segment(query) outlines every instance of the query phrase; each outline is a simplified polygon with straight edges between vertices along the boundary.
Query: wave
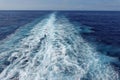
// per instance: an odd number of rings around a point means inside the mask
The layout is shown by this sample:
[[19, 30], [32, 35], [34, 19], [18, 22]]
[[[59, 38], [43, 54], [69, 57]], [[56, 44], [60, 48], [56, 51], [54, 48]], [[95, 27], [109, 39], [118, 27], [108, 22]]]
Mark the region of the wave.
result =
[[[57, 15], [58, 14], [54, 13], [49, 16], [49, 17], [44, 19], [37, 24], [33, 26], [34, 27], [28, 31], [30, 32], [27, 32], [27, 35], [22, 38], [17, 42], [16, 43], [12, 42], [13, 40], [8, 41], [13, 45], [0, 53], [0, 68], [1, 66], [0, 80], [119, 80], [120, 78], [120, 77], [117, 71], [116, 72], [111, 64], [110, 66], [110, 62], [116, 60], [116, 59], [105, 56], [96, 51], [96, 49], [83, 39], [79, 32], [81, 31], [80, 28], [75, 27], [74, 25], [70, 23], [68, 19], [63, 16], [57, 19]], [[9, 46], [7, 42], [6, 44], [2, 44], [5, 46]], [[26, 34], [26, 33], [20, 33], [22, 34]]]

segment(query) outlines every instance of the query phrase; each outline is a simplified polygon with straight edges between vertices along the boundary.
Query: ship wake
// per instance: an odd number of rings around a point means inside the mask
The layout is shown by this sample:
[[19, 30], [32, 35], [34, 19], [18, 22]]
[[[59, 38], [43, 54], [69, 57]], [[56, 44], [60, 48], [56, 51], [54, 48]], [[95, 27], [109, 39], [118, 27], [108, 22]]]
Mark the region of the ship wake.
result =
[[80, 34], [80, 28], [75, 27], [74, 25], [70, 23], [68, 19], [63, 16], [60, 17], [62, 18], [57, 18], [57, 17], [56, 13], [52, 13], [48, 18], [41, 20], [38, 24], [34, 25], [32, 29], [27, 33], [25, 37], [21, 38], [17, 43], [12, 44], [12, 40], [7, 43], [7, 42], [0, 46], [0, 47], [11, 44], [13, 45], [7, 48], [10, 48], [8, 49], [0, 52], [0, 66], [2, 69], [0, 75], [0, 80], [119, 80], [119, 75], [110, 64], [110, 61], [116, 59], [104, 56], [100, 54], [96, 50], [92, 45], [84, 40]]

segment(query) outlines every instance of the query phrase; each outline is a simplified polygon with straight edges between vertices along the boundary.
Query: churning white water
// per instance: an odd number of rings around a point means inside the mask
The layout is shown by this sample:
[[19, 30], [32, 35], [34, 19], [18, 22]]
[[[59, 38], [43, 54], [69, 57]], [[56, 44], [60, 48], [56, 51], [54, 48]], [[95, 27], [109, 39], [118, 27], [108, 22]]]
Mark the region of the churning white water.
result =
[[[25, 37], [24, 37], [16, 43], [11, 46], [8, 45], [9, 46], [9, 50], [4, 51], [0, 53], [0, 59], [2, 62], [6, 61], [11, 64], [7, 66], [3, 65], [3, 63], [0, 63], [4, 69], [0, 74], [0, 80], [119, 80], [119, 76], [120, 77], [110, 64], [110, 60], [113, 59], [102, 55], [97, 52], [96, 49], [83, 39], [79, 32], [81, 28], [77, 28], [72, 24], [71, 24], [67, 18], [61, 16], [61, 18], [57, 18], [55, 13], [53, 13], [47, 18], [41, 21], [37, 24], [27, 33]], [[9, 45], [11, 43], [12, 45], [12, 39], [10, 43], [9, 41]], [[6, 45], [7, 47], [7, 43], [3, 45]]]

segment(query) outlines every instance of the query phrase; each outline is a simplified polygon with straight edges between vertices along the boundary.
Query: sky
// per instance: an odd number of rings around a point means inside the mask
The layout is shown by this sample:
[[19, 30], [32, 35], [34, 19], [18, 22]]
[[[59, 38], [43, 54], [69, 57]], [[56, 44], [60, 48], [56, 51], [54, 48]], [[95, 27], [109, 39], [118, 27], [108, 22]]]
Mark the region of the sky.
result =
[[120, 11], [120, 0], [0, 0], [0, 10], [107, 10], [116, 11]]

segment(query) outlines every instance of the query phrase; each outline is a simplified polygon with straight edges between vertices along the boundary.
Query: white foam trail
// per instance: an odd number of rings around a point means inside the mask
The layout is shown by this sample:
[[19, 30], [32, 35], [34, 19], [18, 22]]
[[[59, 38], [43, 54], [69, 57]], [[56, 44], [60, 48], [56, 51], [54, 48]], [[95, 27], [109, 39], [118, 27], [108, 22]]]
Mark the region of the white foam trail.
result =
[[34, 27], [30, 32], [27, 37], [24, 38], [18, 43], [10, 50], [2, 53], [0, 55], [0, 59], [6, 57], [4, 56], [10, 54], [8, 58], [8, 60], [11, 64], [4, 69], [1, 73], [0, 76], [0, 80], [119, 80], [119, 76], [117, 72], [116, 73], [110, 64], [109, 65], [109, 60], [107, 61], [104, 56], [100, 55], [98, 55], [98, 52], [88, 43], [80, 36], [79, 32], [65, 17], [57, 18], [56, 19], [56, 14], [51, 14], [49, 18], [42, 21], [35, 26]]

